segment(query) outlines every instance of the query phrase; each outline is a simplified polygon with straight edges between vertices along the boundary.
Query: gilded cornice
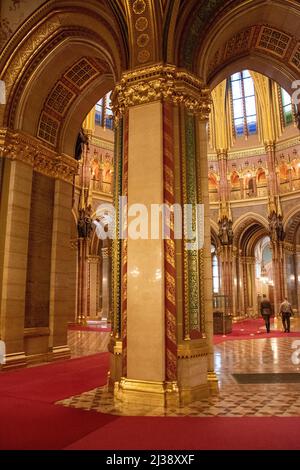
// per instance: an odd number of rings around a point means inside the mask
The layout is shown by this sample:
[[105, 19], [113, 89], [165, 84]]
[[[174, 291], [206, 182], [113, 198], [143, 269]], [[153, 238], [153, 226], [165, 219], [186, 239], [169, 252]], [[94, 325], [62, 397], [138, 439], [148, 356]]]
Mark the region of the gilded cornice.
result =
[[190, 341], [178, 345], [177, 350], [177, 358], [180, 359], [189, 359], [198, 357], [207, 356], [209, 351], [208, 352], [208, 347], [205, 340], [201, 340], [199, 341], [195, 341], [191, 343]]
[[16, 132], [2, 128], [0, 131], [0, 158], [8, 158], [8, 159], [21, 161], [32, 166], [34, 170], [47, 176], [63, 180], [69, 182], [73, 182], [73, 177], [77, 172], [78, 162], [74, 159], [64, 154], [58, 154], [46, 147], [36, 138], [24, 133]]
[[170, 65], [157, 64], [157, 65], [129, 72], [123, 74], [121, 81], [115, 87], [112, 97], [113, 108], [116, 120], [117, 121], [127, 108], [133, 106], [160, 100], [170, 101], [176, 104], [181, 104], [185, 106], [188, 111], [199, 114], [201, 119], [208, 119], [211, 101], [209, 88], [205, 87], [202, 81], [198, 78], [190, 73]]
[[[268, 148], [273, 149], [272, 143], [266, 142], [264, 147], [260, 146], [260, 147], [251, 148], [244, 150], [244, 149], [229, 151], [227, 157], [228, 160], [234, 160], [243, 159], [251, 157], [265, 155], [267, 150], [266, 149], [266, 144]], [[282, 151], [293, 147], [300, 144], [300, 137], [294, 137], [292, 138], [276, 142], [276, 151]], [[208, 161], [218, 161], [218, 156], [217, 151], [213, 153], [208, 153]]]
[[288, 242], [284, 242], [283, 244], [284, 250], [290, 252], [294, 254], [296, 253], [296, 248], [295, 244]]
[[114, 143], [106, 140], [104, 140], [94, 135], [93, 134], [90, 138], [90, 141], [92, 144], [102, 148], [103, 149], [111, 151], [114, 151]]
[[277, 151], [289, 149], [289, 148], [300, 144], [300, 139], [298, 135], [297, 137], [279, 142], [276, 145], [276, 149]]

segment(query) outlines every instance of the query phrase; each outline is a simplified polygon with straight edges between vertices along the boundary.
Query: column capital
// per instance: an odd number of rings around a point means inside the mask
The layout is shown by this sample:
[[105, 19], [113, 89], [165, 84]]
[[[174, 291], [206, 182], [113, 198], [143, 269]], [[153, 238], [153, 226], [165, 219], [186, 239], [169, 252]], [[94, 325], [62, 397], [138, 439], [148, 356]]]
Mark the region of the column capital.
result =
[[227, 161], [228, 157], [228, 149], [219, 148], [221, 149], [216, 149], [216, 152], [218, 161], [221, 160]]
[[275, 141], [268, 140], [264, 142], [264, 144], [266, 152], [274, 152], [276, 147], [276, 141]]
[[0, 158], [4, 158], [21, 161], [33, 167], [34, 170], [47, 176], [65, 181], [71, 183], [73, 182], [73, 176], [77, 173], [78, 167], [77, 161], [73, 158], [64, 154], [59, 154], [46, 146], [37, 138], [23, 132], [18, 131], [14, 131], [10, 129], [2, 128], [0, 131]]
[[183, 69], [180, 69], [173, 65], [166, 65], [162, 63], [131, 71], [125, 72], [113, 91], [112, 98], [113, 109], [117, 123], [120, 116], [125, 112], [128, 107], [162, 100], [184, 105], [190, 112], [197, 113], [203, 120], [208, 119], [211, 101], [210, 88], [206, 87], [202, 80], [193, 74]]

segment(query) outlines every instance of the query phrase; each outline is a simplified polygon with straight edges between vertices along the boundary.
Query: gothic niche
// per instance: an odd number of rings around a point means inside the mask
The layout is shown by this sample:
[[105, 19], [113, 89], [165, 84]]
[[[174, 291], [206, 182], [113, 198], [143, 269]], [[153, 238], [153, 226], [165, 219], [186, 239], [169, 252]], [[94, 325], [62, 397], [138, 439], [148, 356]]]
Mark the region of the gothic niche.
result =
[[224, 216], [218, 223], [219, 227], [219, 231], [218, 236], [222, 245], [231, 245], [233, 242], [232, 220], [230, 218], [229, 220], [227, 216]]

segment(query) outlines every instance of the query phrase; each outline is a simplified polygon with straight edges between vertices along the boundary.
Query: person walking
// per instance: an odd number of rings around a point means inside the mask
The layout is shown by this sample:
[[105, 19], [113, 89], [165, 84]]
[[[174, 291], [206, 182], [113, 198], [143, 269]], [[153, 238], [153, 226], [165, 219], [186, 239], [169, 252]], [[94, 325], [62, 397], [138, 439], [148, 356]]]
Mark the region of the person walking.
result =
[[291, 304], [288, 301], [287, 297], [285, 297], [283, 302], [281, 303], [280, 308], [280, 313], [282, 321], [282, 324], [285, 332], [289, 333], [290, 331], [290, 317], [292, 316], [293, 312]]
[[265, 322], [266, 330], [268, 334], [270, 331], [270, 318], [272, 315], [272, 306], [270, 302], [267, 298], [266, 294], [263, 294], [263, 299], [261, 303], [260, 310], [261, 308], [261, 314]]

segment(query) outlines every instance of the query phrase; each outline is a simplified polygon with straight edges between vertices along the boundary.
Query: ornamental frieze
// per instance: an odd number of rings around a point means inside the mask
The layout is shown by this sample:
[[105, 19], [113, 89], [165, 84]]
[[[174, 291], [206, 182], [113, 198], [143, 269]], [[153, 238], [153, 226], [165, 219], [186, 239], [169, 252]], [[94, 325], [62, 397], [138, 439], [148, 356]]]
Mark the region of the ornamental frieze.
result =
[[18, 160], [23, 162], [32, 166], [34, 170], [47, 176], [63, 180], [72, 183], [74, 176], [77, 172], [78, 165], [75, 159], [65, 154], [58, 154], [44, 146], [39, 140], [27, 134], [13, 131], [6, 129], [0, 129], [0, 158], [7, 158], [13, 160]]
[[156, 101], [162, 100], [184, 105], [187, 110], [199, 114], [201, 119], [207, 119], [209, 114], [211, 101], [209, 88], [205, 87], [202, 81], [190, 73], [180, 70], [173, 66], [158, 65], [152, 66], [123, 74], [121, 81], [116, 86], [112, 95], [112, 103], [115, 116], [117, 123], [119, 118], [125, 111], [129, 107]]

